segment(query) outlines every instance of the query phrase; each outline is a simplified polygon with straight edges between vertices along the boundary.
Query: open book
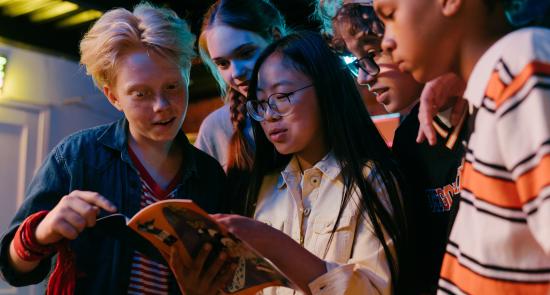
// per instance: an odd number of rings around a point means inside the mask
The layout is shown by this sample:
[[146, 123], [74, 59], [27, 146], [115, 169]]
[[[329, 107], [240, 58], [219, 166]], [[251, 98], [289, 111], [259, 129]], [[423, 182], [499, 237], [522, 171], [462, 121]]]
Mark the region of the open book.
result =
[[[272, 286], [283, 286], [290, 287], [291, 283], [275, 266], [245, 243], [226, 230], [223, 226], [210, 217], [207, 213], [190, 200], [178, 199], [171, 199], [154, 203], [140, 210], [135, 216], [128, 220], [121, 214], [114, 214], [98, 219], [96, 226], [115, 234], [121, 226], [132, 231], [130, 240], [135, 242], [137, 250], [150, 257], [158, 260], [160, 254], [165, 261], [169, 261], [171, 247], [176, 247], [180, 258], [189, 265], [198, 254], [204, 243], [209, 242], [213, 247], [206, 264], [211, 263], [223, 249], [237, 266], [233, 280], [222, 290], [227, 294], [245, 295], [254, 294], [264, 288]], [[137, 237], [135, 233], [149, 242], [148, 243]]]

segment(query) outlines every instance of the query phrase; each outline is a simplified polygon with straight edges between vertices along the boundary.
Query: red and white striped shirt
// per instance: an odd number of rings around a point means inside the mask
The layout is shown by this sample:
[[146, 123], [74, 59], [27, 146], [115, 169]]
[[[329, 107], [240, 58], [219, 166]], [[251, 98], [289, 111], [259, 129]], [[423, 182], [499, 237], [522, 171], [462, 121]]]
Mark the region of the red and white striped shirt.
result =
[[[170, 269], [166, 264], [157, 262], [150, 259], [138, 251], [135, 251], [132, 260], [130, 279], [128, 290], [128, 294], [168, 294], [169, 290], [169, 285]], [[160, 200], [170, 199], [174, 197], [181, 179], [179, 172], [166, 189], [162, 189], [153, 179], [139, 160], [133, 151], [129, 147], [129, 153], [132, 160], [138, 171], [141, 182], [142, 192], [140, 206], [143, 208]]]

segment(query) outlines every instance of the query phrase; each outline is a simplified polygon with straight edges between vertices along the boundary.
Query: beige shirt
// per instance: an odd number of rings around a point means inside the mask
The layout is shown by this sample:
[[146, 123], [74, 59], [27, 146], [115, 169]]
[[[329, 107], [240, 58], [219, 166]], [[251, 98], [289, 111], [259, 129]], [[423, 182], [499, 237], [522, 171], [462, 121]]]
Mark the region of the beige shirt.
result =
[[[357, 193], [353, 194], [344, 211], [330, 245], [329, 240], [334, 225], [336, 221], [343, 196], [344, 185], [340, 167], [331, 152], [313, 167], [306, 170], [302, 176], [295, 157], [280, 174], [265, 176], [259, 195], [255, 218], [284, 232], [311, 252], [326, 261], [327, 272], [310, 283], [309, 288], [313, 294], [391, 294], [390, 271], [383, 248], [376, 236], [370, 222], [365, 219], [366, 215], [361, 216], [358, 205], [360, 197]], [[376, 172], [366, 165], [364, 172], [380, 197], [389, 205], [387, 192]], [[260, 294], [302, 294], [287, 288], [276, 287], [264, 289]], [[393, 242], [388, 238], [386, 242], [393, 251]]]

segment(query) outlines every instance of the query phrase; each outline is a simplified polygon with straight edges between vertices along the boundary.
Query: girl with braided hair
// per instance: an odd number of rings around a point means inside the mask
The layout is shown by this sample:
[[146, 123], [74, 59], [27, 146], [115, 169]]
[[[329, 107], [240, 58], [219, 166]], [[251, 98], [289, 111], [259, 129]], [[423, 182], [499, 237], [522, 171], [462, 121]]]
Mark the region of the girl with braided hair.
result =
[[[244, 105], [248, 89], [248, 82], [254, 64], [261, 51], [270, 43], [285, 34], [285, 22], [279, 11], [269, 1], [247, 0], [218, 0], [210, 8], [205, 15], [199, 40], [199, 52], [202, 59], [211, 71], [219, 86], [225, 103], [223, 107], [210, 114], [202, 124], [195, 145], [218, 160], [228, 174], [231, 185], [230, 195], [243, 196], [245, 187], [244, 177], [251, 169], [254, 150], [254, 144], [250, 122]], [[231, 202], [235, 204], [241, 203], [239, 201]], [[241, 209], [231, 208], [237, 212]]]

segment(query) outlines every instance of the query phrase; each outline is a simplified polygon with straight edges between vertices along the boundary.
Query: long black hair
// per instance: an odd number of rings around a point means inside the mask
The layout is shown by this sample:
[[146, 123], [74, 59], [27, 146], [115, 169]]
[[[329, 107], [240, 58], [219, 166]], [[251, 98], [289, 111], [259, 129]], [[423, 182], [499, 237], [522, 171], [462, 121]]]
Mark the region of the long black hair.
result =
[[[375, 234], [383, 246], [391, 270], [393, 290], [397, 293], [400, 289], [398, 281], [406, 259], [404, 254], [407, 242], [406, 217], [401, 190], [403, 182], [401, 174], [385, 142], [377, 130], [366, 109], [352, 77], [339, 58], [329, 47], [319, 33], [303, 31], [291, 34], [269, 45], [257, 60], [249, 86], [248, 100], [256, 100], [257, 83], [259, 69], [268, 57], [274, 54], [281, 54], [284, 60], [296, 70], [305, 74], [311, 78], [316, 91], [321, 117], [321, 124], [327, 146], [332, 152], [340, 165], [345, 187], [337, 221], [333, 229], [334, 233], [343, 212], [353, 193], [359, 192], [361, 197], [361, 218], [367, 219], [373, 226]], [[256, 151], [249, 188], [245, 203], [247, 215], [252, 216], [263, 179], [266, 175], [281, 171], [289, 162], [292, 156], [278, 153], [274, 146], [267, 138], [258, 122], [252, 122], [256, 144]], [[365, 174], [365, 167], [373, 168], [384, 184], [389, 196], [389, 200], [383, 200], [377, 193]], [[395, 244], [395, 254], [391, 251], [385, 241], [386, 234]]]

